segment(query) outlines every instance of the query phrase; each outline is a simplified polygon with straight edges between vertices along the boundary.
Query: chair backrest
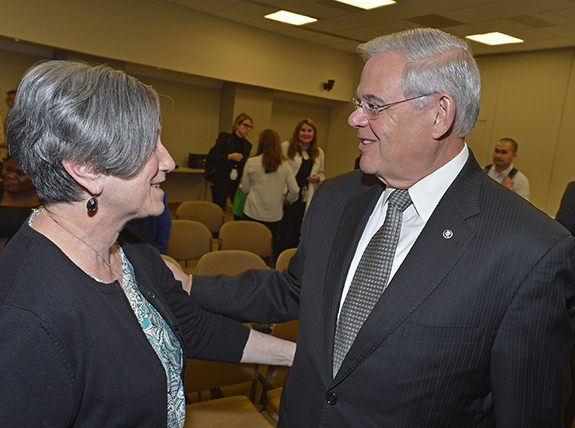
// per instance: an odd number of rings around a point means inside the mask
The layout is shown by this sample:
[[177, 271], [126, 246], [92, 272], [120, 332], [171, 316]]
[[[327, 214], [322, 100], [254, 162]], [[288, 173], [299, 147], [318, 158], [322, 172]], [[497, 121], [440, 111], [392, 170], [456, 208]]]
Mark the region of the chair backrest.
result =
[[230, 385], [246, 382], [253, 382], [256, 378], [256, 365], [252, 364], [234, 364], [210, 361], [192, 359], [187, 360], [188, 365], [186, 370], [185, 391], [186, 394], [219, 388]]
[[172, 263], [178, 267], [183, 270], [181, 265], [178, 261], [171, 257], [167, 255], [163, 254], [161, 254], [161, 256], [164, 261], [168, 261]]
[[295, 342], [297, 337], [297, 332], [298, 328], [299, 320], [295, 320], [278, 323], [273, 325], [272, 335], [289, 341]]
[[[271, 407], [272, 412], [271, 413], [272, 417], [277, 420], [279, 401], [280, 397], [278, 393], [272, 393], [270, 398], [269, 390], [272, 386], [271, 381], [273, 377], [284, 376], [288, 373], [290, 367], [282, 366], [268, 366], [268, 368], [265, 379], [263, 381], [263, 385], [259, 403], [267, 407]], [[297, 337], [297, 333], [299, 321], [296, 320], [278, 323], [273, 326], [272, 335], [282, 339], [295, 342]]]
[[209, 229], [212, 234], [217, 234], [224, 223], [224, 213], [220, 206], [210, 201], [204, 201], [195, 200], [191, 201], [186, 201], [181, 203], [176, 210], [176, 219], [189, 220], [197, 221], [205, 225]]
[[295, 253], [297, 249], [298, 248], [289, 248], [280, 253], [276, 261], [275, 268], [276, 269], [280, 271], [282, 271], [287, 268], [291, 259]]
[[232, 276], [249, 269], [267, 269], [268, 267], [261, 257], [248, 251], [240, 250], [221, 250], [208, 253], [202, 256], [196, 265], [195, 272], [196, 275], [212, 275], [223, 274]]
[[277, 425], [272, 425], [246, 396], [240, 395], [236, 395], [186, 405], [186, 416], [183, 428], [229, 428], [238, 427], [261, 428], [271, 428]]
[[205, 254], [210, 252], [212, 248], [212, 234], [206, 226], [199, 222], [191, 220], [173, 220], [170, 234], [170, 238], [167, 250], [167, 255], [178, 261], [196, 260], [200, 258]]
[[264, 225], [258, 222], [241, 220], [227, 221], [220, 230], [219, 237], [219, 250], [243, 250], [252, 252], [263, 258], [271, 257], [272, 253], [272, 235], [269, 229]]

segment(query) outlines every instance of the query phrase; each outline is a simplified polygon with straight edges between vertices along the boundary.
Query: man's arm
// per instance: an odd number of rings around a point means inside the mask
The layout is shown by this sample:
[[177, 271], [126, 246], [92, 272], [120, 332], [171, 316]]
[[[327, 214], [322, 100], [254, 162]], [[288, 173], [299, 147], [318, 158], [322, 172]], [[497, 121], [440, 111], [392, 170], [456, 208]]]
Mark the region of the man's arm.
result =
[[242, 358], [240, 362], [245, 363], [253, 363], [275, 365], [291, 366], [292, 364], [296, 348], [296, 344], [270, 335], [259, 332], [255, 330], [250, 330], [248, 340], [244, 348]]
[[531, 426], [544, 427], [559, 427], [562, 413], [563, 389], [568, 381], [566, 367], [573, 341], [572, 328], [575, 291], [574, 240], [570, 237], [566, 237], [555, 245], [538, 263], [525, 280], [512, 301], [499, 327], [491, 355], [491, 378], [493, 401], [496, 417], [496, 426], [510, 428]]
[[299, 284], [295, 282], [293, 277], [288, 270], [281, 272], [274, 269], [250, 270], [233, 277], [223, 275], [209, 276], [194, 276], [191, 296], [202, 308], [212, 312], [219, 313], [241, 322], [274, 323], [297, 319], [299, 314], [299, 299], [300, 295]]

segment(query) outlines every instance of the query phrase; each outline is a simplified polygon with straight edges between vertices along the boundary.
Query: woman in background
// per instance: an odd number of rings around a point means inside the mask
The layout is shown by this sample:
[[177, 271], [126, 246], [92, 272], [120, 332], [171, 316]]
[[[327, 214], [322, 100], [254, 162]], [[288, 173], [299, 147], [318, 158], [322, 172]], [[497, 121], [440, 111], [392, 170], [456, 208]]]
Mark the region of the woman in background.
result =
[[8, 158], [3, 165], [1, 175], [3, 181], [0, 190], [0, 238], [6, 238], [6, 243], [17, 232], [28, 217], [34, 208], [38, 207], [40, 204], [36, 191], [29, 179], [13, 158]]
[[246, 113], [242, 113], [236, 117], [232, 125], [230, 133], [222, 132], [218, 137], [215, 145], [210, 151], [206, 159], [207, 170], [209, 164], [216, 164], [216, 169], [214, 175], [208, 180], [213, 181], [212, 190], [212, 201], [217, 204], [225, 211], [227, 198], [233, 202], [240, 178], [242, 177], [244, 166], [252, 148], [252, 144], [246, 139], [253, 127], [253, 121]]
[[288, 192], [285, 197], [289, 202], [293, 202], [298, 198], [299, 190], [292, 170], [282, 152], [279, 136], [275, 130], [266, 129], [260, 133], [258, 146], [256, 155], [248, 160], [245, 167], [241, 187], [242, 192], [247, 194], [244, 210], [244, 219], [257, 221], [267, 226], [272, 233], [274, 246], [277, 242], [280, 224], [283, 214], [284, 189], [287, 185]]
[[300, 230], [305, 212], [310, 203], [315, 189], [319, 183], [325, 179], [324, 169], [325, 156], [323, 150], [317, 146], [317, 127], [311, 119], [304, 118], [298, 122], [290, 140], [282, 143], [282, 151], [286, 156], [295, 176], [300, 192], [299, 198], [295, 202], [290, 204], [288, 199], [284, 202], [284, 214], [281, 222], [279, 240], [273, 253], [277, 256], [286, 249], [298, 247], [300, 237]]
[[[6, 138], [11, 153], [33, 183], [44, 206], [29, 218], [0, 254], [0, 419], [2, 427], [94, 427], [183, 428], [185, 415], [184, 370], [187, 357], [236, 363], [291, 364], [296, 344], [275, 341], [232, 320], [200, 309], [169, 270], [156, 248], [121, 232], [124, 225], [132, 219], [160, 215], [164, 208], [161, 184], [176, 165], [160, 139], [160, 106], [157, 92], [120, 70], [66, 61], [48, 61], [31, 68], [22, 78], [13, 107], [8, 116]], [[191, 287], [191, 277], [184, 277], [186, 291]]]

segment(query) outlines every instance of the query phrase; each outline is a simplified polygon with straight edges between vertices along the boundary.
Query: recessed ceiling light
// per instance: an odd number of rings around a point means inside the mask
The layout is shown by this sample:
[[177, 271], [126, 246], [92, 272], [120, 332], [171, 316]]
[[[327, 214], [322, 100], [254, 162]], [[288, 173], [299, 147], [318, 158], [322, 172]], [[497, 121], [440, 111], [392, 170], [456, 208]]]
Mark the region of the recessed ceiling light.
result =
[[397, 3], [393, 0], [336, 0], [336, 1], [367, 10], [382, 6], [391, 5]]
[[517, 43], [521, 43], [525, 42], [521, 39], [517, 38], [498, 32], [493, 32], [489, 33], [481, 34], [466, 36], [466, 38], [476, 41], [480, 43], [491, 45], [496, 45]]
[[317, 19], [303, 15], [298, 14], [290, 12], [283, 10], [270, 14], [264, 16], [266, 18], [286, 23], [294, 25], [300, 25], [309, 23], [317, 21]]

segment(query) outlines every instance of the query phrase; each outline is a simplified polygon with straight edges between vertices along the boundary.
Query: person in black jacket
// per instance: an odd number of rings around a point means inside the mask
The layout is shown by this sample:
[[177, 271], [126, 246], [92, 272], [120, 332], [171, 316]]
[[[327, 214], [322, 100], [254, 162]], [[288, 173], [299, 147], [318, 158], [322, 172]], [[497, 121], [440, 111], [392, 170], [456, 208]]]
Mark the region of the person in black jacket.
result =
[[0, 253], [0, 420], [3, 427], [155, 427], [183, 428], [185, 415], [184, 375], [186, 358], [290, 365], [296, 344], [272, 339], [225, 317], [204, 311], [192, 300], [160, 257], [159, 251], [143, 241], [128, 239], [122, 228], [132, 219], [160, 215], [164, 209], [162, 183], [176, 164], [160, 140], [160, 98], [152, 88], [116, 69], [65, 61], [47, 61], [32, 68], [24, 75], [7, 122], [7, 141], [13, 157], [32, 182], [44, 206], [35, 212]]
[[252, 145], [246, 138], [253, 127], [253, 121], [246, 113], [241, 113], [237, 117], [232, 125], [230, 133], [222, 132], [218, 137], [215, 145], [210, 151], [207, 158], [207, 165], [212, 164], [216, 165], [215, 175], [209, 181], [213, 181], [212, 190], [212, 200], [224, 210], [226, 209], [226, 202], [228, 197], [233, 202], [238, 185], [243, 173], [244, 166], [251, 151]]

